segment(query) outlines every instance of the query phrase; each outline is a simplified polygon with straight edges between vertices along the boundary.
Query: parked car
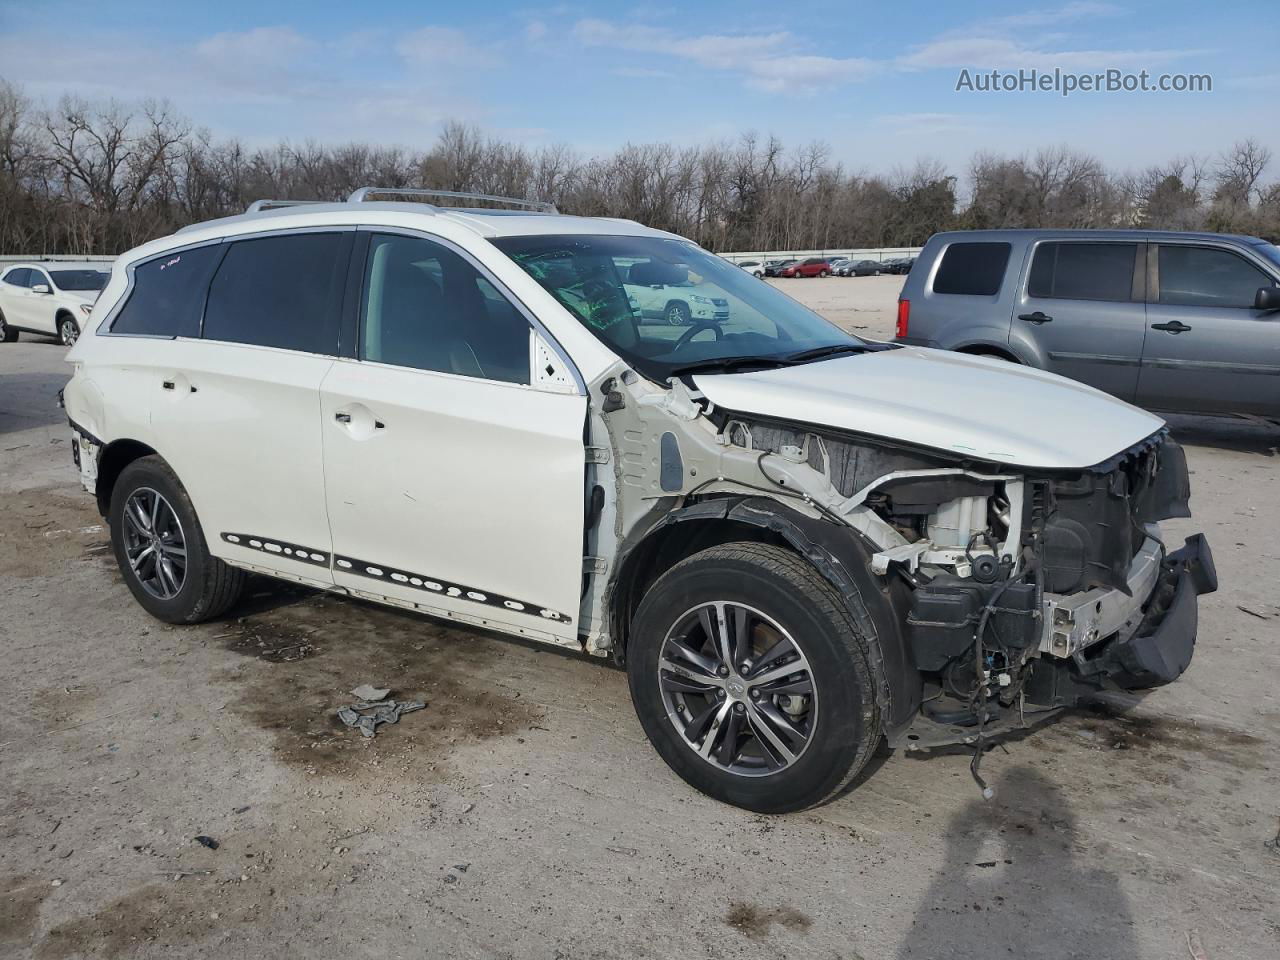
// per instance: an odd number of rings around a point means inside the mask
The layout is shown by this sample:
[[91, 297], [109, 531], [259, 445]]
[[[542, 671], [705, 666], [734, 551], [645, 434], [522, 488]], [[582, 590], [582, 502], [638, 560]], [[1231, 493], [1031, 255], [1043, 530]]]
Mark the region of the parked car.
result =
[[1280, 250], [1257, 238], [1206, 233], [1106, 230], [1007, 230], [945, 233], [931, 237], [903, 288], [896, 342], [989, 355], [1055, 372], [1153, 410], [1280, 417]]
[[728, 303], [717, 285], [691, 281], [691, 268], [685, 264], [668, 265], [648, 260], [641, 260], [627, 267], [623, 287], [637, 316], [644, 319], [660, 319], [673, 326], [687, 326], [692, 323], [710, 323], [727, 321], [729, 317]]
[[829, 261], [829, 264], [832, 274], [838, 276], [843, 275], [840, 271], [852, 262], [847, 258], [837, 258]]
[[741, 268], [747, 271], [757, 278], [764, 277], [764, 264], [759, 261], [744, 261], [736, 264]]
[[813, 257], [794, 262], [780, 270], [777, 276], [790, 278], [809, 277], [825, 277], [830, 275], [831, 271], [830, 264], [825, 258]]
[[905, 275], [909, 273], [916, 261], [915, 257], [896, 258], [888, 263], [888, 268], [885, 272], [895, 275]]
[[0, 342], [16, 342], [20, 331], [56, 337], [66, 346], [74, 344], [79, 335], [81, 326], [109, 275], [103, 263], [85, 263], [61, 261], [41, 261], [11, 265], [0, 272]]
[[846, 275], [851, 276], [878, 276], [883, 272], [884, 266], [880, 261], [870, 260], [861, 260], [851, 264]]
[[[439, 208], [423, 202], [364, 203], [369, 197], [435, 197], [430, 191], [360, 189], [346, 203], [282, 206], [185, 228], [121, 256], [69, 359], [75, 371], [63, 392], [80, 479], [104, 514], [123, 581], [147, 613], [180, 625], [225, 615], [255, 572], [625, 664], [636, 713], [651, 743], [680, 778], [724, 802], [771, 813], [800, 809], [840, 793], [884, 740], [897, 747], [967, 742], [983, 742], [1021, 728], [1024, 711], [1057, 708], [1106, 690], [1170, 683], [1187, 668], [1195, 642], [1197, 595], [1216, 588], [1210, 551], [1200, 535], [1167, 552], [1156, 522], [1189, 515], [1186, 460], [1159, 418], [1071, 381], [985, 359], [862, 341], [691, 242], [623, 220]], [[691, 318], [683, 328], [643, 322], [627, 288], [641, 265], [726, 300], [728, 318]]]
[[765, 277], [776, 277], [780, 276], [782, 270], [798, 262], [796, 258], [766, 261], [765, 266]]

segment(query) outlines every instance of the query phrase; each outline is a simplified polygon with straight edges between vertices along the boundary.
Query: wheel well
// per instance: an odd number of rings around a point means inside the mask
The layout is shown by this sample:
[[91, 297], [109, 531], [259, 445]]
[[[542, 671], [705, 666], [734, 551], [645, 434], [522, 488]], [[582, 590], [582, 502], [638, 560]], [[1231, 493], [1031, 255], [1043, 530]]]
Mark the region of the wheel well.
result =
[[138, 441], [127, 439], [114, 441], [106, 446], [99, 458], [96, 488], [97, 503], [100, 515], [105, 517], [108, 512], [114, 486], [121, 472], [133, 461], [157, 453], [154, 449]]
[[978, 344], [957, 348], [956, 352], [972, 355], [996, 357], [1016, 364], [1021, 362], [1011, 351], [994, 346]]
[[671, 523], [649, 535], [626, 555], [618, 571], [612, 602], [612, 633], [616, 646], [616, 654], [620, 660], [625, 651], [628, 632], [638, 606], [651, 585], [665, 572], [684, 559], [707, 548], [730, 542], [752, 542], [773, 544], [795, 552], [793, 547], [777, 532], [748, 523], [722, 518], [710, 518]]

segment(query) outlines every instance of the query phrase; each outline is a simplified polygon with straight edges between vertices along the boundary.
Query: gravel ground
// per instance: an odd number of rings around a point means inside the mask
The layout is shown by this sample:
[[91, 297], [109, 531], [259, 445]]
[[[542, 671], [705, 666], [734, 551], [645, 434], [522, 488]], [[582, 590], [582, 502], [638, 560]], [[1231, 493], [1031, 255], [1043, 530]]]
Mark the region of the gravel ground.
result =
[[[1280, 735], [1277, 459], [1280, 430], [1212, 419], [1174, 418], [1193, 470], [1195, 520], [1168, 524], [1171, 538], [1205, 529], [1217, 556], [1223, 589], [1201, 601], [1200, 647], [1185, 678], [1138, 701], [1063, 717], [989, 754], [983, 770], [998, 792], [990, 803], [978, 798], [963, 751], [925, 757], [881, 753], [856, 791], [810, 813], [770, 819], [720, 805], [685, 788], [647, 746], [629, 703], [624, 675], [606, 664], [455, 629], [418, 617], [259, 580], [230, 618], [180, 630], [147, 618], [115, 571], [99, 516], [74, 479], [66, 427], [52, 401], [67, 374], [58, 345], [26, 336], [0, 348], [0, 656], [0, 956], [17, 958], [126, 957], [567, 957], [1060, 958], [1274, 958], [1280, 954], [1280, 850], [1263, 845], [1280, 831], [1280, 785], [1273, 746]], [[861, 334], [888, 336], [900, 277], [782, 281], [779, 285]], [[366, 681], [430, 704], [366, 741], [332, 719], [350, 688]]]

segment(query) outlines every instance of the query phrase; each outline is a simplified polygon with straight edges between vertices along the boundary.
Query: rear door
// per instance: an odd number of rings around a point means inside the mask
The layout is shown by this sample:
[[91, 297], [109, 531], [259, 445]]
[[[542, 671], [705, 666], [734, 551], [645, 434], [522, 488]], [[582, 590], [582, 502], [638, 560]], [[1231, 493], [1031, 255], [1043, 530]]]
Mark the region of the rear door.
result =
[[1062, 240], [1042, 240], [1033, 245], [1027, 278], [1015, 306], [1010, 337], [1028, 345], [1045, 369], [1090, 385], [1131, 402], [1135, 398], [1145, 330], [1145, 243], [1133, 240]]
[[534, 386], [531, 357], [547, 346], [500, 284], [461, 251], [439, 239], [417, 234], [370, 231], [366, 236], [357, 318], [359, 348], [335, 363], [321, 390], [325, 482], [335, 555], [335, 582], [352, 590], [416, 606], [436, 614], [541, 639], [575, 645], [583, 561], [586, 397], [569, 381]]
[[225, 244], [212, 255], [199, 250], [159, 261], [160, 277], [185, 271], [210, 277], [200, 330], [157, 349], [141, 340], [135, 353], [151, 360], [140, 372], [159, 450], [179, 475], [195, 506], [213, 554], [313, 583], [330, 584], [331, 542], [325, 502], [320, 425], [320, 384], [338, 352], [340, 317], [354, 231], [321, 229], [240, 239]]
[[1258, 288], [1278, 285], [1276, 280], [1262, 265], [1233, 248], [1209, 244], [1160, 242], [1152, 255], [1152, 292], [1147, 309], [1148, 324], [1138, 394], [1138, 403], [1158, 409], [1222, 413], [1248, 413], [1275, 416], [1280, 409], [1280, 315], [1252, 309]]
[[24, 327], [28, 325], [25, 320], [27, 307], [31, 272], [28, 268], [19, 267], [12, 269], [5, 273], [0, 281], [0, 309], [3, 313], [7, 325], [11, 327]]

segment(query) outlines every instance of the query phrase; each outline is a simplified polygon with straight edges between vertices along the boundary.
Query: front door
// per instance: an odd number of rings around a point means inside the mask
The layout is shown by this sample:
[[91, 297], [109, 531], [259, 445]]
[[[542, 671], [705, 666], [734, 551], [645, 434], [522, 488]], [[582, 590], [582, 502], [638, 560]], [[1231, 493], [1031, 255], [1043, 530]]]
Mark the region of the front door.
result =
[[1137, 402], [1157, 409], [1220, 413], [1249, 413], [1274, 417], [1280, 409], [1280, 314], [1252, 309], [1257, 289], [1277, 283], [1256, 264], [1231, 249], [1206, 245], [1161, 243], [1157, 250], [1154, 289], [1147, 310], [1148, 323]]
[[321, 423], [329, 520], [335, 550], [334, 582], [357, 592], [411, 604], [438, 615], [555, 642], [574, 644], [581, 592], [583, 556], [586, 398], [577, 393], [551, 392], [530, 385], [532, 332], [527, 321], [495, 283], [452, 246], [418, 235], [373, 232], [369, 237], [360, 302], [357, 356], [336, 361], [321, 387]]
[[1031, 344], [1047, 370], [1090, 385], [1128, 401], [1134, 400], [1145, 329], [1143, 294], [1144, 264], [1142, 243], [1082, 241], [1045, 241], [1036, 245], [1024, 290], [1014, 307], [1011, 335]]

